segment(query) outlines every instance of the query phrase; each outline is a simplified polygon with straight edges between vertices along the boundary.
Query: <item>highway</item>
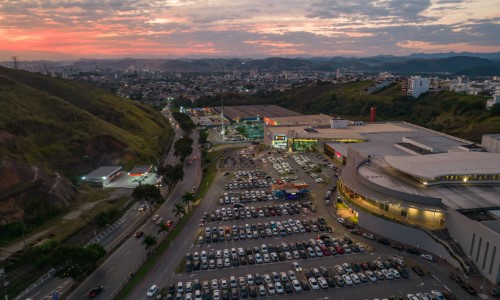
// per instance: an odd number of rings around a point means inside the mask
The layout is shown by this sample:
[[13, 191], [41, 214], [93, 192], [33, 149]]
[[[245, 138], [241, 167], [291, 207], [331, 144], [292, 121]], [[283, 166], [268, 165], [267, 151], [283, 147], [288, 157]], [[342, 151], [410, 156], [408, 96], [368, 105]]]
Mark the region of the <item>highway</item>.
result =
[[[131, 236], [113, 253], [83, 282], [79, 285], [77, 289], [66, 298], [69, 299], [88, 299], [87, 295], [91, 288], [96, 285], [102, 285], [106, 287], [99, 296], [102, 299], [110, 299], [117, 293], [129, 277], [131, 273], [135, 272], [147, 257], [147, 253], [142, 243], [142, 238], [138, 238]], [[199, 185], [202, 175], [200, 158], [190, 164], [186, 161], [184, 165], [184, 179], [176, 185], [160, 208], [152, 214], [158, 214], [166, 220], [176, 220], [172, 212], [174, 205], [181, 202], [181, 198], [184, 193]], [[158, 226], [152, 221], [147, 221], [139, 230], [144, 231], [144, 234], [150, 234], [156, 236], [160, 241], [162, 234], [158, 232]], [[200, 156], [200, 150], [198, 144], [198, 131], [194, 131], [191, 135], [193, 139], [193, 156]], [[168, 162], [172, 161], [173, 150], [171, 150], [166, 160]], [[179, 137], [182, 133], [176, 132], [176, 137]]]
[[[103, 270], [105, 277], [114, 276], [115, 280], [108, 286], [116, 286], [115, 283], [124, 280], [122, 277], [129, 274], [132, 269], [137, 267], [139, 261], [135, 258], [145, 257], [145, 251], [141, 244], [142, 239], [138, 241], [135, 237], [131, 237], [123, 243], [121, 247], [117, 250], [117, 254], [112, 254], [105, 263], [98, 269], [72, 293], [71, 297], [76, 297], [73, 299], [80, 299], [83, 297], [77, 297], [78, 293], [83, 294], [87, 299], [86, 295], [93, 285], [106, 285], [101, 282]], [[117, 244], [133, 234], [140, 223], [152, 216], [146, 211], [139, 211], [136, 204], [131, 207], [118, 221], [111, 225], [101, 233], [102, 237], [98, 242], [108, 251], [111, 251]], [[53, 299], [52, 293], [55, 291], [59, 292], [59, 295], [63, 294], [70, 288], [73, 282], [70, 278], [63, 279], [55, 277], [50, 277], [42, 283], [39, 283], [27, 293], [20, 295], [13, 299], [25, 299], [29, 298], [38, 299]], [[167, 199], [161, 208], [156, 213], [166, 215], [171, 212], [173, 205], [171, 199], [179, 199], [186, 189], [190, 190], [195, 183], [185, 179], [185, 182], [181, 182]], [[185, 165], [185, 173], [195, 174], [194, 178], [201, 181], [201, 166], [199, 160], [195, 163]], [[165, 118], [170, 119], [174, 132], [174, 142], [182, 136], [183, 132], [177, 125], [168, 111], [164, 111]], [[114, 264], [121, 259], [128, 257], [133, 257], [129, 262], [136, 262], [131, 266], [127, 265], [115, 270], [113, 264], [106, 264], [110, 259]], [[170, 164], [174, 165], [178, 163], [178, 158], [173, 155], [174, 151], [173, 145], [164, 160], [164, 164]], [[147, 233], [151, 233], [159, 237], [157, 233], [157, 227], [148, 221], [141, 229]], [[200, 155], [197, 143], [198, 132], [194, 132], [192, 135], [194, 143], [193, 155]], [[162, 189], [162, 195], [168, 194], [165, 185]], [[106, 289], [101, 293], [113, 292]], [[105, 264], [109, 269], [102, 267]]]

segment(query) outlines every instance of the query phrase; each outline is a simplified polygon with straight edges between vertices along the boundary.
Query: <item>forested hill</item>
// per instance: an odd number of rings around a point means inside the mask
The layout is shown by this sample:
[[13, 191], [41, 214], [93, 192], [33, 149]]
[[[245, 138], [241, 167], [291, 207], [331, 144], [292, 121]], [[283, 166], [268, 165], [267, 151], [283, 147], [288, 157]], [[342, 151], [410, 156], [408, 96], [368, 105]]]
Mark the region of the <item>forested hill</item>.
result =
[[10, 159], [67, 174], [85, 172], [107, 161], [114, 160], [118, 163], [128, 162], [135, 163], [155, 161], [163, 149], [172, 130], [161, 113], [152, 108], [130, 100], [118, 97], [112, 94], [70, 81], [12, 69], [0, 68], [0, 134], [2, 142], [0, 146], [0, 159]]
[[482, 134], [489, 133], [500, 133], [500, 106], [489, 111], [484, 108], [488, 97], [467, 95], [446, 91], [441, 92], [435, 96], [423, 95], [417, 99], [410, 97], [401, 96], [401, 84], [395, 84], [374, 94], [366, 95], [366, 89], [374, 84], [371, 80], [344, 84], [332, 84], [324, 82], [318, 82], [296, 87], [283, 92], [261, 92], [254, 95], [219, 95], [202, 98], [193, 104], [197, 106], [218, 106], [221, 102], [220, 97], [224, 97], [224, 105], [265, 104], [275, 104], [306, 114], [314, 114], [321, 113], [359, 120], [369, 120], [370, 107], [377, 106], [377, 116], [379, 121], [400, 120], [405, 121], [480, 143]]
[[171, 128], [161, 113], [151, 108], [117, 96], [69, 81], [32, 73], [0, 67], [0, 175], [0, 241], [5, 231], [2, 225], [21, 221], [29, 227], [40, 224], [56, 212], [60, 211], [69, 206], [74, 199], [74, 182], [83, 175], [102, 165], [121, 165], [125, 167], [145, 163], [154, 163], [163, 152], [171, 136]]

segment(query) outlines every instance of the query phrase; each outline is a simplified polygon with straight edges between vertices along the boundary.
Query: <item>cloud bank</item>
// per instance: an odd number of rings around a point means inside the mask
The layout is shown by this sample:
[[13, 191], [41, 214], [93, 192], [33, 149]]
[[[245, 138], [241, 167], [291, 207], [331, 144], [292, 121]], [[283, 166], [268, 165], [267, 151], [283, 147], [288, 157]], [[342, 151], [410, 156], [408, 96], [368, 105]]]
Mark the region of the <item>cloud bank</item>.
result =
[[134, 57], [143, 58], [210, 57], [302, 56], [329, 56], [342, 55], [365, 56], [384, 54], [404, 55], [415, 52], [465, 51], [484, 52], [500, 52], [500, 1], [496, 0], [318, 0], [308, 1], [288, 0], [284, 1], [268, 0], [67, 0], [2, 0], [0, 4], [0, 60], [16, 55], [26, 60], [41, 59], [112, 58]]

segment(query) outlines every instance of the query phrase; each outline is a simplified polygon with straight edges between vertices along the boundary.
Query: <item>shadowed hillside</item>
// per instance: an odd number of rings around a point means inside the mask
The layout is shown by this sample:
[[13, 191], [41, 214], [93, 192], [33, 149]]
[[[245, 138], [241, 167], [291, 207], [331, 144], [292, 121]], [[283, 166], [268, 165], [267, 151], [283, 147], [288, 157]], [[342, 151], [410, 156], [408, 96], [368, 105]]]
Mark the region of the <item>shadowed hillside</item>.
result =
[[[165, 119], [158, 111], [127, 99], [120, 98], [111, 94], [68, 81], [12, 69], [0, 68], [0, 163], [2, 174], [0, 181], [0, 225], [22, 220], [32, 225], [40, 223], [53, 212], [63, 210], [73, 198], [74, 190], [71, 181], [103, 164], [122, 164], [125, 168], [140, 163], [155, 163], [169, 142], [171, 135], [171, 129]], [[59, 190], [58, 185], [66, 186]], [[36, 215], [44, 213], [42, 217]]]

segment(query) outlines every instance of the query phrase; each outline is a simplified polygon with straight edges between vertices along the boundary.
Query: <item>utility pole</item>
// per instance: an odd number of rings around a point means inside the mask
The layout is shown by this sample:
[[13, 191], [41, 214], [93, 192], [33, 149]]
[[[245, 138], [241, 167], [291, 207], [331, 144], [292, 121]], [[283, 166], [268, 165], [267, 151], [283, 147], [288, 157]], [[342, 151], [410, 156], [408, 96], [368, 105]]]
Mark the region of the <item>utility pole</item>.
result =
[[17, 70], [19, 66], [18, 65], [18, 58], [17, 56], [13, 56], [12, 59], [14, 67], [14, 69], [15, 69]]
[[223, 99], [221, 99], [222, 103], [221, 113], [222, 125], [221, 131], [222, 141], [225, 141], [225, 121], [224, 112]]

